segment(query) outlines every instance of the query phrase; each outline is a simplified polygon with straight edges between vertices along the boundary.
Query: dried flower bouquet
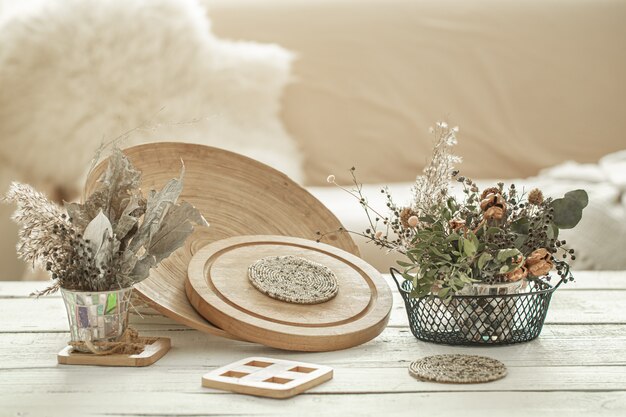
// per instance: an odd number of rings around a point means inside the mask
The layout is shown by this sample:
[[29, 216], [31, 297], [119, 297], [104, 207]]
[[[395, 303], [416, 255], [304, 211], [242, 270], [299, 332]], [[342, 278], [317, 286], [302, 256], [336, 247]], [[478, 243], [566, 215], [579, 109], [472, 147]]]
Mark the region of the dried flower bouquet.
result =
[[34, 265], [39, 264], [50, 272], [53, 282], [52, 286], [34, 295], [50, 294], [61, 288], [74, 291], [101, 292], [128, 288], [148, 277], [149, 271], [182, 245], [193, 230], [194, 225], [207, 225], [205, 220], [191, 204], [177, 201], [183, 187], [184, 165], [179, 178], [170, 180], [160, 191], [151, 190], [145, 197], [140, 189], [141, 175], [119, 148], [115, 148], [109, 160], [107, 168], [93, 193], [82, 203], [67, 203], [62, 207], [48, 200], [45, 196], [28, 185], [17, 183], [12, 184], [5, 198], [9, 202], [18, 203], [13, 218], [20, 226], [17, 250], [19, 256]]
[[[332, 174], [327, 181], [342, 188], [356, 198], [365, 211], [370, 227], [363, 232], [340, 230], [361, 235], [382, 248], [398, 252], [406, 256], [406, 260], [398, 262], [402, 269], [402, 276], [413, 284], [411, 296], [418, 298], [431, 294], [446, 299], [475, 283], [496, 284], [523, 280], [550, 279], [549, 273], [554, 270], [564, 281], [572, 280], [568, 259], [575, 259], [574, 249], [569, 248], [566, 241], [559, 239], [559, 230], [575, 227], [582, 217], [582, 211], [589, 201], [585, 190], [570, 191], [560, 199], [545, 198], [539, 189], [533, 189], [528, 193], [518, 190], [514, 184], [507, 187], [502, 183], [481, 191], [473, 180], [459, 175], [454, 166], [461, 161], [452, 152], [458, 129], [440, 121], [431, 132], [436, 136], [431, 160], [414, 184], [412, 201], [405, 206], [397, 205], [385, 187], [381, 191], [386, 197], [389, 214], [383, 214], [370, 206], [355, 175], [355, 168], [351, 169], [354, 187], [350, 189], [339, 186]], [[453, 180], [463, 186], [463, 198], [458, 198], [450, 193], [450, 184]], [[319, 241], [329, 233], [319, 233]]]

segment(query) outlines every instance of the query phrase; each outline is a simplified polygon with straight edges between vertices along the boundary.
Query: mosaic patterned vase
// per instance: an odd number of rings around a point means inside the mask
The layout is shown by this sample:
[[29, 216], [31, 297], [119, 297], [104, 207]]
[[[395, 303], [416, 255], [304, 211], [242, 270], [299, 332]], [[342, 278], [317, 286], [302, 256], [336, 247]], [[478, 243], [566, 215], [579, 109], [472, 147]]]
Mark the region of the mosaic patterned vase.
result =
[[[105, 292], [80, 292], [61, 289], [68, 317], [72, 342], [89, 341], [93, 342], [106, 341], [110, 342], [118, 340], [124, 333], [128, 324], [128, 315], [133, 287], [125, 289]], [[80, 348], [78, 350], [86, 352], [89, 350]]]

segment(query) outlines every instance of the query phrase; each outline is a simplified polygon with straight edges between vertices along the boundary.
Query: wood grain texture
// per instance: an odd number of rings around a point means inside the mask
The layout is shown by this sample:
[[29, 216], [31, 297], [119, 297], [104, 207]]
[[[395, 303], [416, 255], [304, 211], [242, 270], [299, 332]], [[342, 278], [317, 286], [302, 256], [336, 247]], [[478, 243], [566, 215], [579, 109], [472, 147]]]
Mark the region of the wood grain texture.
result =
[[291, 398], [325, 382], [333, 378], [333, 369], [327, 366], [295, 361], [283, 360], [264, 357], [249, 357], [219, 368], [206, 374], [202, 378], [202, 386], [204, 387], [256, 396], [280, 399]]
[[[339, 220], [320, 202], [308, 192], [279, 171], [252, 159], [228, 151], [201, 145], [165, 142], [145, 144], [123, 150], [136, 168], [142, 172], [142, 189], [146, 192], [151, 189], [160, 189], [171, 179], [179, 176], [182, 162], [185, 166], [184, 188], [179, 199], [193, 204], [210, 223], [209, 230], [193, 237], [187, 246], [178, 250], [151, 272], [150, 277], [135, 287], [142, 297], [154, 304], [155, 309], [183, 324], [204, 332], [225, 337], [233, 337], [207, 321], [195, 312], [186, 298], [184, 288], [187, 266], [196, 246], [234, 236], [257, 234], [269, 234], [301, 237], [307, 239], [314, 239], [318, 230], [331, 231], [340, 228]], [[328, 243], [354, 254], [359, 255], [357, 246], [348, 234], [337, 234]], [[106, 160], [96, 167], [87, 180], [86, 191], [88, 195], [94, 188], [96, 182], [106, 168]]]
[[27, 415], [53, 417], [82, 416], [171, 417], [240, 416], [322, 416], [359, 417], [370, 416], [401, 417], [414, 416], [417, 408], [420, 416], [448, 416], [479, 417], [492, 416], [523, 417], [556, 416], [579, 417], [623, 417], [626, 410], [626, 393], [622, 391], [590, 392], [555, 391], [551, 392], [532, 391], [522, 392], [399, 392], [359, 393], [353, 394], [337, 392], [330, 395], [325, 394], [307, 393], [285, 401], [226, 393], [179, 392], [173, 386], [165, 392], [152, 392], [135, 395], [131, 392], [113, 397], [104, 397], [98, 392], [48, 392], [33, 401], [33, 396], [28, 394], [10, 396], [2, 399], [3, 417], [21, 417]]
[[[145, 336], [168, 336], [174, 345], [168, 354], [152, 366], [144, 368], [115, 368], [56, 365], [56, 352], [67, 343], [68, 336], [62, 301], [58, 298], [34, 300], [10, 297], [32, 288], [32, 283], [12, 283], [0, 288], [0, 413], [3, 417], [34, 416], [166, 416], [183, 417], [213, 415], [359, 416], [374, 415], [395, 416], [418, 415], [479, 417], [492, 416], [580, 416], [623, 417], [626, 410], [626, 324], [619, 324], [624, 318], [623, 306], [626, 301], [623, 283], [616, 274], [603, 278], [603, 273], [578, 273], [581, 288], [565, 287], [554, 295], [563, 301], [550, 307], [555, 320], [545, 325], [539, 338], [528, 343], [508, 346], [471, 348], [437, 345], [418, 341], [409, 332], [401, 303], [397, 307], [397, 323], [369, 342], [350, 349], [331, 352], [289, 352], [247, 342], [222, 338], [192, 330], [161, 317], [135, 318], [135, 327]], [[246, 356], [263, 356], [328, 365], [334, 368], [334, 379], [294, 398], [283, 401], [226, 393], [202, 387], [200, 381], [204, 373]], [[463, 353], [489, 356], [504, 362], [509, 370], [507, 378], [487, 384], [468, 386], [435, 384], [415, 381], [407, 372], [408, 363], [420, 357], [443, 353]], [[588, 319], [588, 310], [599, 311], [605, 306], [602, 321], [614, 317], [615, 324], [598, 324]]]
[[[465, 353], [486, 355], [503, 362], [509, 367], [569, 367], [584, 366], [597, 370], [602, 367], [626, 367], [626, 325], [550, 325], [545, 326], [540, 338], [528, 343], [501, 347], [469, 348], [431, 344], [417, 341], [406, 328], [388, 328], [378, 337], [369, 342], [347, 350], [328, 352], [291, 352], [247, 342], [231, 340], [190, 330], [186, 331], [172, 330], [149, 330], [138, 327], [139, 332], [148, 336], [165, 336], [173, 339], [173, 349], [154, 367], [186, 368], [204, 371], [232, 362], [242, 357], [257, 355], [308, 362], [318, 363], [338, 368], [352, 367], [373, 368], [401, 367], [405, 371], [410, 362], [422, 356], [447, 353]], [[0, 333], [0, 370], [56, 367], [56, 353], [67, 344], [68, 333]]]
[[[546, 324], [626, 324], [626, 311], [623, 307], [626, 303], [626, 275], [621, 279], [603, 279], [595, 273], [579, 273], [579, 282], [560, 287], [553, 296], [546, 320]], [[51, 331], [64, 332], [68, 330], [66, 314], [62, 300], [57, 296], [34, 299], [10, 295], [0, 301], [0, 332], [32, 332]], [[178, 322], [162, 316], [146, 315], [141, 317], [131, 313], [131, 324], [153, 330], [183, 330], [187, 327]], [[388, 327], [406, 328], [408, 324], [404, 304], [388, 274], [383, 276], [391, 287], [394, 299]], [[18, 294], [32, 290], [34, 283], [15, 282], [7, 286], [8, 294]], [[26, 321], [22, 319], [23, 313], [20, 308], [25, 305], [34, 317], [38, 317], [37, 321]], [[612, 290], [606, 287], [616, 287]]]
[[[510, 391], [520, 393], [536, 391], [567, 391], [572, 392], [595, 391], [626, 391], [624, 369], [619, 367], [600, 367], [596, 368], [577, 366], [562, 367], [558, 366], [524, 367], [509, 368], [509, 376], [503, 380], [483, 385], [467, 386], [450, 385], [443, 387], [438, 383], [417, 382], [407, 372], [407, 365], [383, 367], [352, 367], [348, 364], [336, 366], [332, 382], [311, 389], [308, 393], [323, 394], [372, 394], [384, 392], [400, 393], [437, 392], [443, 391], [462, 392]], [[211, 368], [185, 367], [159, 365], [165, 358], [156, 364], [141, 370], [118, 368], [113, 370], [102, 367], [71, 367], [12, 369], [3, 371], [4, 378], [0, 383], [0, 392], [6, 395], [45, 395], [53, 385], [61, 392], [72, 393], [83, 393], [98, 392], [102, 395], [123, 395], [131, 393], [139, 397], [149, 393], [177, 389], [181, 392], [200, 394], [216, 394], [217, 390], [202, 388], [199, 378]], [[120, 380], [115, 384], [103, 386], [99, 381], [114, 379]]]
[[[387, 324], [392, 304], [392, 296], [389, 286], [375, 269], [357, 257], [335, 247], [302, 239], [279, 236], [245, 236], [227, 239], [212, 243], [196, 253], [190, 262], [188, 272], [187, 295], [194, 308], [204, 317], [226, 331], [247, 340], [283, 349], [301, 351], [328, 351], [348, 348], [366, 342], [377, 336]], [[247, 278], [247, 268], [259, 258], [282, 255], [299, 256], [330, 268], [337, 277], [339, 290], [337, 296], [324, 303], [313, 305], [304, 305], [289, 303], [271, 298], [254, 288]]]
[[[575, 281], [563, 285], [558, 289], [558, 293], [570, 291], [607, 290], [615, 290], [622, 291], [626, 290], [626, 274], [622, 271], [572, 271], [575, 277]], [[36, 290], [41, 289], [45, 287], [45, 283], [28, 281], [0, 281], [0, 299], [5, 298], [29, 298], [29, 294]], [[45, 297], [46, 298], [56, 298], [60, 297], [59, 292]], [[386, 272], [382, 276], [389, 277]], [[390, 278], [388, 282], [393, 282]], [[394, 289], [396, 284], [393, 284]]]
[[142, 367], [152, 365], [164, 356], [170, 350], [171, 344], [171, 339], [160, 337], [152, 343], [147, 345], [144, 350], [139, 354], [127, 355], [120, 354], [102, 355], [95, 355], [87, 353], [73, 352], [72, 346], [67, 346], [60, 351], [57, 355], [57, 360], [59, 364], [68, 365], [83, 365], [113, 367]]

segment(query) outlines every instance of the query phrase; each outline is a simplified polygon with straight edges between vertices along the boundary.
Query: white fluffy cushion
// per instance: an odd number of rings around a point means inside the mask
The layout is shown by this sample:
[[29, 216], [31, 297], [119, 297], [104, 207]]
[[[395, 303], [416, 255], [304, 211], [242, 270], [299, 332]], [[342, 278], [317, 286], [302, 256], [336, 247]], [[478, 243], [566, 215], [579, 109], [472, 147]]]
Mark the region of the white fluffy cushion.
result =
[[297, 181], [302, 179], [300, 155], [294, 141], [288, 136], [278, 116], [282, 91], [289, 79], [292, 55], [280, 46], [220, 40], [212, 35], [205, 11], [195, 0], [65, 0], [46, 2], [18, 13], [4, 13], [0, 21], [0, 118], [1, 159], [9, 161], [23, 180], [38, 183], [45, 179], [65, 186], [79, 179], [102, 138], [111, 138], [148, 120], [151, 128], [137, 132], [124, 145], [147, 141], [174, 140], [208, 144], [242, 153], [274, 166]]
[[[205, 11], [195, 0], [60, 0], [0, 3], [0, 193], [4, 192], [11, 180], [26, 181], [50, 193], [63, 186], [70, 195], [77, 190], [95, 150], [103, 139], [112, 138], [147, 121], [148, 128], [137, 131], [121, 145], [126, 146], [148, 141], [172, 140], [205, 144], [227, 149], [250, 156], [283, 171], [296, 181], [302, 181], [301, 156], [295, 143], [286, 132], [279, 117], [281, 93], [290, 79], [292, 53], [276, 45], [221, 40], [212, 35]], [[4, 279], [18, 279], [21, 268], [14, 255], [15, 229], [8, 218], [9, 207], [0, 209], [0, 233], [2, 237], [0, 256]]]

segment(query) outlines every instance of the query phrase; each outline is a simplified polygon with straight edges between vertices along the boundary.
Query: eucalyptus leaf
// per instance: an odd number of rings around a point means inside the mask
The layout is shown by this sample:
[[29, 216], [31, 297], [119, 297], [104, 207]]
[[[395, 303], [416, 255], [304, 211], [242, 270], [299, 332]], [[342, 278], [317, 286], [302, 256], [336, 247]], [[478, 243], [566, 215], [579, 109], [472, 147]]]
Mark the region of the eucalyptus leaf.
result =
[[468, 237], [474, 245], [477, 251], [479, 249], [480, 243], [477, 236], [472, 232], [471, 231], [468, 233]]
[[516, 257], [520, 255], [521, 255], [521, 253], [518, 249], [514, 248], [510, 249], [505, 249], [499, 250], [496, 256], [497, 261], [501, 262], [505, 262], [507, 259]]
[[402, 277], [406, 280], [411, 281], [413, 281], [414, 277], [414, 276], [409, 275], [411, 274], [406, 273], [402, 272], [404, 273], [401, 273]]
[[547, 231], [547, 235], [548, 239], [557, 239], [559, 235], [559, 229], [554, 223], [550, 223]]
[[477, 247], [473, 240], [465, 240], [463, 247], [464, 252], [467, 257], [471, 257], [475, 255], [477, 250]]
[[578, 202], [582, 208], [585, 208], [588, 204], [589, 201], [587, 192], [585, 190], [581, 189], [577, 189], [577, 190], [570, 191], [566, 193], [565, 192], [564, 198], [566, 198], [574, 200]]
[[436, 255], [449, 261], [450, 259], [451, 261], [451, 256], [447, 254], [443, 253], [437, 248], [433, 246], [431, 249]]
[[[474, 282], [476, 282], [477, 281], [471, 278], [466, 274], [462, 272], [459, 272], [459, 276], [460, 280], [463, 284], [470, 284]], [[464, 285], [460, 285], [461, 289]]]
[[514, 241], [514, 246], [518, 248], [521, 248], [524, 244], [528, 238], [526, 235], [523, 235], [521, 234], [517, 236]]
[[458, 241], [460, 236], [456, 233], [451, 233], [446, 239], [446, 241], [450, 242], [453, 241]]
[[552, 201], [551, 206], [554, 210], [553, 223], [560, 229], [569, 229], [573, 228], [578, 224], [582, 217], [582, 213], [584, 206], [577, 200], [565, 197], [563, 198]]
[[483, 252], [478, 259], [477, 264], [479, 270], [482, 270], [487, 263], [488, 262], [493, 259], [493, 257], [490, 253], [486, 252]]
[[527, 233], [528, 235], [530, 225], [529, 220], [527, 217], [522, 217], [511, 223], [511, 230], [517, 233], [526, 235]]
[[432, 216], [428, 215], [424, 215], [426, 216], [419, 217], [419, 219], [421, 222], [430, 223], [430, 224], [435, 223], [435, 219]]

